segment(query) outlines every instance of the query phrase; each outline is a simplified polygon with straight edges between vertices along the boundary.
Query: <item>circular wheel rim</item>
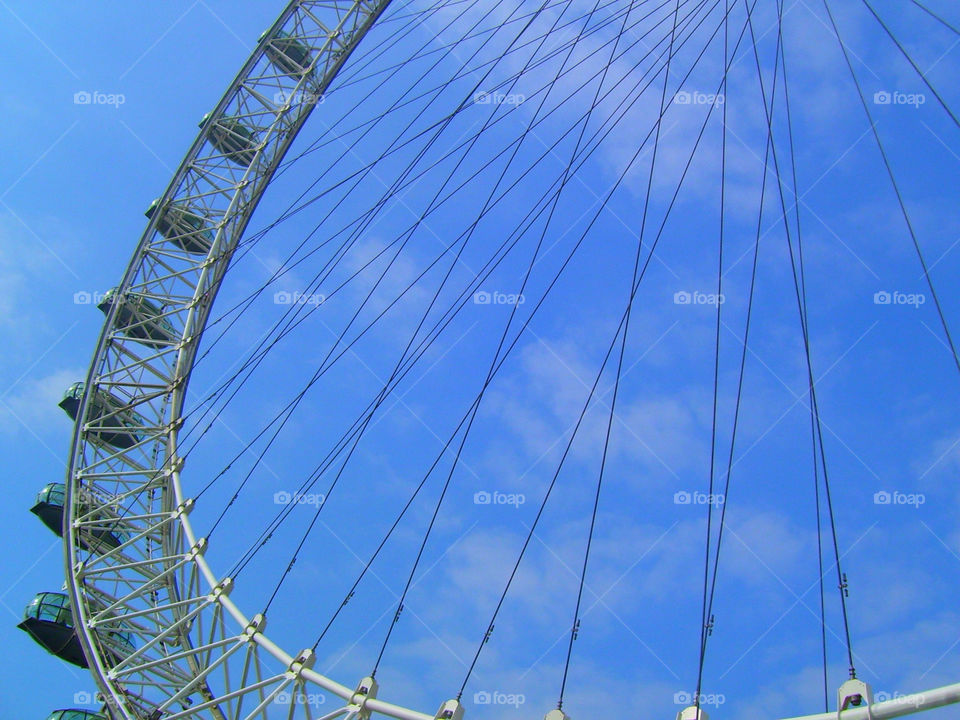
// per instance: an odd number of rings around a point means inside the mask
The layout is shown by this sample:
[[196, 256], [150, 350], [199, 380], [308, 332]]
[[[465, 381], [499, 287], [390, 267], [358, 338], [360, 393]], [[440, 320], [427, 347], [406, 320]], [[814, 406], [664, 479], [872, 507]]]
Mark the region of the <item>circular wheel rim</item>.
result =
[[[247, 616], [230, 600], [231, 578], [219, 578], [205, 559], [206, 540], [196, 535], [188, 517], [193, 503], [182, 488], [178, 438], [186, 392], [199, 341], [232, 255], [266, 187], [315, 105], [355, 48], [390, 4], [390, 0], [292, 1], [265, 35], [215, 108], [156, 206], [122, 281], [107, 307], [107, 317], [79, 402], [67, 476], [64, 519], [66, 578], [77, 634], [93, 674], [115, 717], [156, 719], [198, 716], [254, 718], [284, 693], [301, 694], [309, 683], [345, 701], [342, 708], [323, 717], [368, 717], [373, 712], [408, 720], [463, 717], [459, 701], [448, 700], [434, 716], [377, 699], [377, 682], [366, 677], [353, 689], [313, 670], [313, 651], [291, 654], [269, 639], [263, 615]], [[846, 711], [844, 718], [888, 718], [960, 701], [960, 683], [922, 693], [922, 701], [907, 707], [896, 700]], [[91, 493], [109, 507], [127, 503], [123, 518], [125, 539], [115, 547], [103, 548], [104, 507], [90, 505]], [[225, 665], [243, 658], [242, 682], [217, 696], [207, 681]], [[165, 234], [163, 225], [179, 225], [175, 213], [184, 211], [205, 223]], [[287, 54], [292, 42], [309, 47], [308, 65]], [[131, 650], [116, 640], [120, 632], [130, 632], [141, 641]], [[210, 616], [206, 642], [194, 627], [205, 613]], [[826, 720], [838, 715], [825, 713], [794, 720]], [[154, 307], [143, 313], [143, 301]]]
[[[218, 578], [205, 559], [206, 539], [197, 537], [188, 516], [194, 502], [183, 492], [177, 448], [187, 387], [200, 337], [231, 258], [266, 187], [302, 126], [351, 53], [390, 4], [390, 0], [293, 1], [261, 40], [214, 110], [202, 122], [201, 131], [162, 197], [151, 206], [149, 223], [120, 284], [105, 307], [107, 316], [79, 403], [68, 468], [64, 528], [67, 583], [79, 639], [92, 672], [114, 715], [127, 718], [254, 717], [284, 693], [297, 695], [310, 683], [346, 701], [341, 714], [368, 716], [373, 711], [399, 718], [421, 720], [435, 717], [376, 699], [376, 682], [366, 677], [354, 690], [313, 670], [313, 651], [291, 654], [266, 637], [264, 616], [247, 617], [230, 599], [231, 578]], [[93, 494], [109, 506], [126, 505], [122, 520], [126, 539], [116, 547], [105, 548], [91, 533], [104, 530], [104, 510], [78, 501]], [[244, 673], [218, 695], [210, 688], [209, 677], [242, 657]], [[120, 627], [139, 640], [133, 648], [117, 649]], [[445, 705], [447, 718], [461, 712], [454, 701]], [[193, 629], [209, 614], [209, 631]]]

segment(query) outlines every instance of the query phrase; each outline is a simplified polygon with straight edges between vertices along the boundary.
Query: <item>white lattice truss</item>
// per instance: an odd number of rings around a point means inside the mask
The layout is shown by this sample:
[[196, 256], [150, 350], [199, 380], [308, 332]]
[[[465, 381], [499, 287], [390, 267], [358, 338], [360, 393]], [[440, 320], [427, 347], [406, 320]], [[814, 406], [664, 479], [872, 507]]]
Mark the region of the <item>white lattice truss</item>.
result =
[[[266, 638], [264, 617], [247, 618], [229, 599], [232, 580], [216, 576], [203, 559], [207, 541], [196, 537], [186, 519], [193, 502], [181, 493], [178, 435], [186, 389], [199, 341], [220, 284], [253, 211], [294, 138], [349, 55], [388, 5], [389, 1], [292, 2], [264, 37], [210, 116], [157, 206], [116, 296], [145, 300], [161, 310], [159, 315], [127, 312], [122, 300], [111, 303], [80, 405], [68, 475], [65, 523], [68, 586], [79, 636], [93, 673], [115, 718], [252, 718], [312, 716], [309, 703], [278, 704], [276, 699], [306, 693], [307, 684], [344, 700], [338, 715], [368, 715], [371, 711], [420, 720], [434, 717], [376, 701], [373, 682], [349, 688], [311, 671], [312, 651], [289, 655]], [[117, 529], [91, 497], [109, 498], [112, 507], [122, 510], [123, 535], [117, 548], [96, 542], [94, 532]], [[90, 401], [104, 392], [119, 401], [105, 404]], [[117, 640], [120, 632], [133, 638], [132, 648]], [[109, 433], [126, 441], [106, 443]], [[306, 64], [298, 51], [308, 50]]]
[[[310, 703], [277, 701], [318, 691], [343, 701], [322, 719], [369, 717], [371, 712], [408, 720], [463, 717], [460, 703], [450, 700], [431, 716], [377, 699], [377, 684], [367, 677], [351, 688], [313, 671], [311, 650], [290, 654], [267, 639], [263, 615], [248, 617], [230, 601], [231, 579], [217, 576], [204, 559], [206, 539], [195, 537], [187, 516], [194, 502], [183, 494], [177, 450], [185, 394], [200, 338], [222, 279], [254, 209], [293, 140], [348, 57], [389, 4], [389, 0], [314, 2], [291, 2], [261, 41], [210, 116], [157, 206], [110, 308], [80, 402], [68, 472], [64, 523], [68, 585], [76, 627], [91, 670], [115, 720], [173, 720], [190, 716], [223, 720], [314, 717]], [[897, 700], [842, 711], [843, 719], [891, 718], [960, 700], [960, 684], [923, 694], [910, 704]], [[89, 498], [108, 498], [110, 507], [121, 510], [123, 532], [116, 547], [96, 540], [116, 528], [115, 514]], [[150, 303], [160, 314], [130, 312], [123, 298]], [[109, 402], [94, 402], [103, 392], [113, 397]], [[132, 647], [120, 641], [120, 633], [133, 638]], [[810, 716], [810, 720], [826, 720], [839, 714]], [[104, 442], [109, 433], [125, 442]]]

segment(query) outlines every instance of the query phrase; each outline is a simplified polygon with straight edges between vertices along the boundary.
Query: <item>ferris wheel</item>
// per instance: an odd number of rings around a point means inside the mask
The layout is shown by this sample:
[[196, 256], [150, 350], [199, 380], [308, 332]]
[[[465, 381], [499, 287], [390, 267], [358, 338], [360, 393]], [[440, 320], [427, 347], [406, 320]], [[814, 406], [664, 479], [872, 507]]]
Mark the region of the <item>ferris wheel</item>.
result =
[[[618, 125], [639, 102], [648, 106], [650, 127], [627, 133], [639, 146], [627, 166], [616, 160], [617, 183], [589, 201], [600, 215], [640, 156], [651, 162], [627, 224], [639, 240], [626, 302], [596, 378], [616, 373], [608, 423], [595, 442], [602, 449], [585, 550], [576, 595], [554, 600], [572, 611], [558, 707], [537, 709], [550, 720], [567, 720], [563, 697], [583, 613], [584, 594], [619, 386], [629, 355], [629, 326], [641, 322], [635, 298], [665, 230], [652, 218], [650, 197], [661, 173], [656, 154], [671, 131], [671, 113], [699, 106], [705, 127], [736, 111], [727, 88], [735, 72], [756, 63], [766, 199], [784, 219], [802, 325], [818, 491], [818, 525], [836, 523], [810, 351], [799, 222], [791, 245], [790, 179], [794, 136], [773, 131], [790, 99], [783, 43], [784, 0], [612, 0], [581, 4], [562, 0], [484, 5], [464, 0], [425, 5], [377, 0], [293, 0], [264, 35], [219, 102], [200, 122], [200, 132], [163, 194], [148, 206], [148, 225], [120, 282], [98, 304], [107, 317], [86, 379], [69, 387], [60, 405], [75, 422], [67, 481], [44, 486], [32, 511], [65, 542], [65, 591], [38, 594], [20, 626], [50, 652], [91, 672], [104, 704], [102, 710], [59, 710], [58, 719], [144, 720], [391, 717], [400, 720], [462, 720], [466, 680], [430, 707], [411, 707], [376, 673], [442, 509], [464, 446], [490, 386], [557, 280], [536, 275], [540, 267], [562, 276], [569, 260], [548, 257], [556, 244], [574, 256], [598, 219], [587, 213], [550, 227], [577, 188], [578, 174], [611, 135], [623, 145]], [[462, 415], [450, 415], [451, 435], [437, 440], [454, 461], [415, 547], [413, 566], [391, 613], [380, 654], [367, 674], [354, 677], [318, 669], [318, 641], [294, 647], [272, 636], [267, 611], [300, 555], [362, 438], [379, 423], [377, 414], [423, 358], [439, 363], [430, 346], [464, 309], [501, 305], [509, 316], [490, 363]], [[375, 389], [338, 436], [331, 451], [299, 487], [281, 488], [269, 524], [253, 532], [232, 572], [224, 572], [213, 533], [250, 484], [253, 469], [223, 495], [222, 506], [196, 524], [201, 495], [228, 474], [191, 473], [192, 452], [272, 350], [354, 280], [374, 277], [350, 300], [359, 307], [305, 386], [256, 432], [259, 464], [319, 376], [331, 370], [392, 308], [435, 272], [438, 284], [397, 360], [376, 373]], [[429, 18], [437, 23], [439, 42], [413, 51], [423, 68], [388, 110], [352, 126], [336, 148], [324, 135], [295, 157], [334, 169], [345, 156], [363, 155], [339, 174], [331, 169], [323, 196], [330, 205], [318, 246], [330, 249], [331, 259], [303, 291], [276, 290], [278, 281], [313, 253], [301, 244], [257, 287], [227, 297], [229, 310], [215, 317], [215, 301], [237, 261], [255, 253], [247, 229], [269, 186], [293, 168], [288, 154], [311, 114], [328, 128], [340, 87], [366, 83], [368, 101], [401, 82], [409, 66], [391, 53]], [[847, 587], [834, 532], [823, 577], [840, 585], [832, 595], [845, 623], [849, 678], [831, 688], [830, 707], [803, 720], [883, 720], [960, 702], [960, 682], [885, 699], [855, 673], [848, 618]], [[200, 403], [187, 394], [195, 368], [259, 298], [270, 297], [285, 315], [256, 338], [249, 354], [211, 374]], [[244, 581], [254, 586], [274, 583], [243, 572], [293, 513], [314, 512], [265, 607], [256, 613], [236, 598]], [[382, 283], [378, 262], [392, 267], [404, 246], [433, 217], [446, 272], [432, 262], [417, 270], [362, 322], [353, 322]], [[521, 232], [503, 232], [502, 244], [473, 256], [467, 248], [479, 224], [501, 205], [511, 205], [509, 189], [523, 181], [544, 192], [516, 211]], [[709, 500], [703, 614], [696, 619], [701, 672], [715, 624], [711, 609], [720, 559], [719, 529], [726, 509]], [[405, 231], [360, 260], [346, 260], [359, 239], [415, 191], [426, 194]], [[513, 566], [500, 567], [506, 585], [489, 622], [479, 622], [480, 641], [466, 679], [485, 648], [557, 479], [558, 467]], [[511, 291], [489, 290], [484, 283], [530, 229], [539, 239]], [[346, 606], [425, 484], [419, 484], [396, 518], [384, 512], [373, 549], [326, 628]], [[476, 178], [496, 179], [462, 229], [449, 200]], [[459, 95], [427, 122], [416, 100], [449, 99], [434, 75], [450, 69], [440, 61], [456, 63]], [[717, 313], [717, 353], [725, 289], [722, 278], [715, 292], [676, 292], [673, 305], [704, 305]], [[710, 46], [721, 59], [713, 86], [689, 92], [684, 84]], [[676, 714], [677, 720], [705, 720], [708, 679], [701, 677]], [[946, 345], [956, 362], [949, 318], [910, 226]], [[561, 134], [550, 96], [562, 91], [582, 102]], [[406, 125], [368, 157], [358, 145], [382, 130], [384, 117]], [[840, 44], [867, 115], [886, 103], [868, 97], [845, 45]], [[593, 688], [595, 710], [616, 711], [619, 689]], [[317, 201], [303, 194], [257, 240]], [[918, 69], [928, 101], [957, 121], [932, 82]], [[562, 454], [561, 468], [596, 394], [593, 384]], [[518, 503], [517, 493], [476, 492], [477, 504]], [[905, 216], [907, 209], [880, 135], [875, 136]], [[539, 159], [521, 172], [511, 163], [532, 144]], [[758, 49], [764, 37], [776, 47], [766, 77]], [[957, 32], [946, 20], [915, 1], [918, 16]], [[629, 44], [633, 66], [614, 82], [611, 76]], [[704, 497], [720, 496], [723, 486], [712, 466]], [[498, 144], [511, 115], [520, 115], [519, 129]], [[380, 182], [380, 197], [363, 200], [364, 184]], [[551, 143], [555, 134], [573, 145], [568, 158]], [[368, 497], [350, 498], [361, 524]], [[869, 2], [863, 2], [884, 32], [895, 35]], [[319, 479], [333, 476], [326, 493], [310, 495]], [[340, 247], [337, 211], [350, 218]], [[473, 275], [454, 291], [459, 264]], [[478, 107], [491, 115], [456, 125]], [[676, 173], [682, 186], [691, 164], [680, 161]], [[472, 39], [497, 57], [480, 56], [467, 41]], [[727, 134], [713, 159], [726, 163]], [[758, 28], [761, 11], [780, 23]], [[295, 698], [324, 697], [324, 708]], [[414, 158], [408, 165], [395, 160], [403, 150]], [[702, 127], [689, 157], [701, 151]], [[351, 377], [337, 377], [336, 382], [349, 390]], [[837, 21], [826, 2], [826, 21]], [[689, 493], [676, 502], [697, 503]]]

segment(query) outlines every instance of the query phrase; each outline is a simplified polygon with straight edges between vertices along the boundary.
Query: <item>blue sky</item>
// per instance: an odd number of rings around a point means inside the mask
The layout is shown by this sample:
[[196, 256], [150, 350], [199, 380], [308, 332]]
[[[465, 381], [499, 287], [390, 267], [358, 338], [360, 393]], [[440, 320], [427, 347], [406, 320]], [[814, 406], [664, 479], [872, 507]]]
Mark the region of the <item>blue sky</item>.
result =
[[[87, 299], [117, 283], [146, 221], [142, 211], [162, 191], [212, 106], [281, 7], [261, 2], [173, 2], [117, 8], [86, 2], [55, 9], [0, 0], [5, 29], [4, 166], [0, 179], [0, 305], [4, 339], [0, 425], [10, 496], [2, 532], [11, 551], [1, 570], [4, 717], [41, 717], [94, 687], [84, 673], [48, 656], [14, 627], [32, 594], [63, 583], [61, 546], [28, 510], [41, 485], [62, 477], [71, 425], [55, 404], [68, 384], [84, 375], [103, 317]], [[960, 616], [952, 601], [960, 572], [958, 375], [872, 134], [819, 2], [787, 2], [785, 20], [812, 351], [843, 568], [850, 578], [850, 622], [860, 676], [890, 696], [957, 681]], [[360, 320], [371, 320], [438, 256], [445, 258], [311, 390], [212, 538], [209, 562], [224, 573], [276, 511], [276, 495], [292, 492], [381, 386], [441, 281], [450, 255], [440, 255], [480, 211], [506, 156], [426, 218], [392, 266], [374, 258], [425, 211], [448, 171], [464, 182], [532, 123], [558, 57], [511, 85], [498, 85], [529, 57], [520, 52], [495, 65], [487, 80], [472, 71], [436, 97], [396, 111], [361, 143], [354, 128], [403, 97], [432, 60], [418, 59], [381, 87], [377, 76], [334, 90], [318, 108], [291, 154], [328, 140], [277, 178], [250, 227], [262, 230], [331, 163], [321, 188], [374, 160], [409, 122], [415, 133], [468, 96], [474, 83], [514, 99], [474, 104], [452, 121], [428, 156], [438, 167], [396, 194], [319, 288], [309, 281], [332, 251], [327, 245], [288, 271], [288, 256], [306, 236], [310, 249], [359, 217], [416, 155], [417, 142], [379, 164], [355, 191], [334, 190], [271, 232], [235, 262], [213, 314], [216, 319], [257, 287], [267, 289], [199, 364], [192, 384], [196, 403], [289, 308], [282, 298], [305, 293], [304, 323], [272, 353], [192, 452], [186, 482], [204, 486], [306, 382], [366, 293], [374, 293]], [[636, 298], [565, 707], [574, 719], [590, 717], [596, 692], [619, 692], [634, 715], [671, 717], [695, 681], [702, 568], [710, 449], [719, 197], [721, 44], [682, 80], [710, 32], [700, 30], [679, 53], [670, 82], [644, 243], [652, 243], [712, 102], [715, 110]], [[556, 212], [515, 322], [528, 316], [621, 172], [624, 179], [487, 392], [379, 674], [383, 696], [430, 711], [456, 692], [625, 308], [651, 155], [626, 168], [658, 111], [659, 80], [581, 168]], [[768, 178], [752, 325], [715, 613], [703, 688], [719, 700], [713, 718], [777, 717], [821, 711], [816, 547], [807, 382], [788, 248], [772, 179]], [[543, 226], [542, 219], [487, 279], [390, 399], [356, 451], [270, 614], [270, 635], [292, 652], [310, 644], [480, 388]], [[468, 716], [540, 717], [555, 704], [614, 382], [609, 368], [599, 381], [603, 401], [591, 405], [497, 626], [465, 694]], [[951, 330], [959, 322], [960, 131], [858, 1], [836, 11], [870, 110], [895, 172]], [[729, 75], [727, 198], [717, 436], [721, 459], [729, 448], [762, 180], [765, 124], [752, 52], [746, 40]], [[610, 28], [589, 38], [572, 57], [583, 60], [545, 101], [572, 96], [530, 134], [516, 160], [523, 168], [560, 140], [477, 229], [439, 296], [445, 309], [563, 169], [577, 134], [564, 135], [590, 106]], [[368, 673], [453, 458], [445, 459], [320, 651], [317, 667], [349, 685]], [[875, 4], [951, 109], [960, 107], [958, 36], [903, 3]], [[239, 576], [234, 599], [251, 614], [261, 609], [316, 507], [307, 500]], [[480, 15], [449, 9], [427, 18], [395, 55], [456, 42]], [[846, 676], [835, 574], [826, 576], [830, 694]], [[199, 502], [194, 523], [208, 526], [252, 465], [249, 452]], [[417, 88], [439, 85], [475, 49], [492, 57], [508, 43], [509, 25], [484, 48], [467, 40]], [[756, 25], [768, 93], [774, 48], [772, 5], [761, 0]], [[460, 165], [442, 156], [490, 118], [501, 118]], [[639, 39], [611, 66], [606, 87], [613, 87], [643, 55]], [[588, 138], [629, 92], [620, 83], [590, 119]], [[782, 94], [774, 112], [780, 163], [788, 162]], [[960, 15], [944, 0], [927, 3], [957, 26]], [[481, 706], [484, 692], [525, 702]], [[91, 105], [74, 101], [82, 92], [100, 93]], [[330, 473], [311, 492], [325, 492]]]

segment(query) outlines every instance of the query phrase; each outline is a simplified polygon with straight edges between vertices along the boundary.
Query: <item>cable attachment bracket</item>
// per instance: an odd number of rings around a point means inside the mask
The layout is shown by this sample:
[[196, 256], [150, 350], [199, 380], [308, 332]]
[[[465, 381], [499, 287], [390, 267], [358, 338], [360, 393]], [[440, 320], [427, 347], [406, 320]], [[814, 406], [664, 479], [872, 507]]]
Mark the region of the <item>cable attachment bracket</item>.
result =
[[872, 720], [873, 716], [871, 708], [873, 704], [873, 694], [871, 686], [862, 680], [853, 678], [844, 682], [840, 687], [838, 691], [838, 709], [837, 714], [838, 720], [844, 711], [852, 709], [866, 706], [868, 719]]

